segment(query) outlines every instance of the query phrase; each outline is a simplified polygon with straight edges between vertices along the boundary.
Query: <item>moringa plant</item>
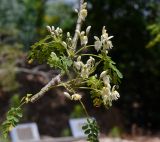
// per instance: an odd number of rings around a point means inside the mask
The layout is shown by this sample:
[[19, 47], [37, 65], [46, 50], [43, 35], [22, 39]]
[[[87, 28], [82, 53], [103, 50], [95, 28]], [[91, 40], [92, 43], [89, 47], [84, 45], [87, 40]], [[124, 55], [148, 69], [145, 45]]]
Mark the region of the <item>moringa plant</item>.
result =
[[[75, 12], [78, 14], [78, 18], [77, 22], [74, 36], [71, 35], [70, 32], [64, 33], [62, 29], [58, 27], [56, 28], [53, 26], [46, 26], [49, 33], [46, 37], [33, 45], [29, 55], [29, 64], [36, 60], [40, 63], [44, 63], [48, 64], [51, 68], [59, 70], [59, 74], [51, 79], [38, 93], [34, 94], [28, 94], [24, 97], [22, 99], [18, 107], [15, 108], [13, 107], [8, 111], [6, 119], [2, 125], [2, 130], [4, 137], [14, 127], [15, 127], [19, 120], [22, 116], [22, 106], [26, 104], [35, 102], [45, 95], [45, 93], [51, 89], [51, 88], [64, 87], [65, 91], [63, 94], [72, 101], [76, 101], [80, 103], [86, 115], [87, 119], [87, 123], [83, 127], [84, 133], [88, 136], [87, 140], [91, 142], [99, 142], [98, 137], [99, 129], [97, 124], [95, 120], [90, 117], [85, 106], [82, 101], [83, 97], [79, 91], [85, 89], [89, 90], [92, 101], [94, 106], [97, 107], [103, 105], [107, 108], [112, 107], [112, 102], [117, 100], [120, 96], [117, 90], [116, 91], [116, 86], [122, 77], [122, 75], [116, 67], [114, 62], [108, 54], [108, 53], [113, 46], [111, 40], [114, 36], [109, 36], [105, 27], [105, 25], [102, 29], [102, 34], [100, 37], [94, 36], [94, 40], [95, 40], [93, 44], [88, 44], [88, 37], [92, 26], [88, 26], [85, 30], [81, 30], [82, 24], [85, 20], [87, 15], [87, 4], [84, 0], [80, 0], [80, 7], [78, 11], [76, 8]], [[97, 73], [97, 68], [102, 68], [101, 72]], [[92, 54], [93, 49], [96, 50], [97, 54]], [[82, 52], [87, 49], [88, 52]]]

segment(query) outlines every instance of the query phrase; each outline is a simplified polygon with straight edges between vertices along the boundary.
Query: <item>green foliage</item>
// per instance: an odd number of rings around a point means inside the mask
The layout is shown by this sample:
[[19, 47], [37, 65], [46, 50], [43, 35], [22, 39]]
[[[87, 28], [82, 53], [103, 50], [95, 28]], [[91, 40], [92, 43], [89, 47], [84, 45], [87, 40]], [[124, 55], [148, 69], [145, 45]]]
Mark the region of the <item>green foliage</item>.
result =
[[103, 84], [102, 80], [96, 78], [96, 76], [92, 76], [87, 80], [87, 84], [91, 89], [90, 94], [91, 92], [91, 97], [93, 100], [93, 105], [97, 107], [101, 106], [102, 102], [101, 94], [100, 90], [102, 89], [103, 85]]
[[48, 57], [48, 63], [50, 66], [51, 67], [55, 69], [57, 68], [58, 69], [59, 68], [60, 69], [62, 74], [65, 74], [63, 73], [68, 72], [69, 68], [70, 66], [71, 68], [72, 62], [73, 61], [65, 56], [63, 56], [57, 57], [56, 54], [53, 54], [53, 51], [51, 55], [49, 59]]
[[[51, 26], [46, 27], [50, 34], [43, 39], [36, 43], [32, 46], [31, 51], [29, 55], [29, 63], [35, 60], [41, 63], [47, 64], [52, 68], [61, 70], [61, 74], [52, 79], [48, 84], [41, 89], [39, 93], [37, 93], [31, 98], [32, 94], [28, 94], [24, 97], [22, 99], [18, 108], [12, 107], [9, 111], [7, 115], [7, 120], [3, 124], [3, 131], [5, 135], [13, 127], [14, 127], [19, 120], [19, 110], [21, 106], [30, 102], [35, 102], [31, 100], [37, 100], [44, 95], [44, 93], [53, 87], [63, 86], [67, 92], [64, 92], [64, 95], [68, 98], [73, 101], [79, 101], [85, 113], [89, 118], [89, 115], [84, 105], [81, 100], [82, 96], [78, 93], [79, 89], [89, 89], [91, 93], [91, 98], [93, 98], [93, 102], [94, 106], [99, 106], [102, 104], [106, 107], [111, 106], [112, 102], [116, 100], [120, 97], [119, 93], [115, 89], [115, 85], [122, 77], [122, 75], [116, 67], [115, 64], [108, 55], [109, 50], [113, 47], [111, 39], [114, 36], [109, 36], [105, 27], [105, 25], [102, 29], [102, 33], [101, 38], [94, 36], [95, 41], [93, 46], [88, 44], [89, 39], [88, 35], [92, 26], [88, 26], [85, 31], [81, 31], [80, 25], [85, 19], [87, 15], [87, 3], [83, 2], [78, 13], [78, 23], [75, 30], [75, 35], [72, 37], [68, 31], [65, 38], [62, 28]], [[88, 137], [87, 141], [94, 142], [99, 142], [98, 137], [99, 129], [95, 120], [93, 119], [87, 119], [87, 124], [83, 128], [85, 133]], [[84, 49], [85, 49], [94, 46], [96, 51], [101, 53], [97, 55], [91, 53], [87, 54], [79, 53]], [[98, 77], [96, 74], [97, 68], [102, 62], [103, 69]], [[82, 57], [85, 56], [89, 58], [87, 60], [84, 64]], [[62, 81], [65, 76], [67, 81]], [[11, 113], [14, 111], [16, 114]], [[72, 77], [71, 73], [74, 73]], [[80, 47], [79, 50], [76, 48]]]
[[32, 48], [29, 55], [29, 59], [34, 59], [38, 60], [38, 62], [42, 63], [47, 61], [51, 54], [51, 52], [55, 52], [58, 56], [66, 54], [66, 50], [64, 46], [62, 45], [60, 40], [55, 41], [51, 35], [48, 35], [48, 36], [38, 42], [33, 45], [32, 44]]
[[19, 105], [20, 100], [20, 96], [17, 94], [16, 94], [12, 96], [10, 100], [10, 107], [18, 107]]
[[15, 91], [19, 86], [18, 82], [16, 80], [16, 65], [17, 60], [21, 60], [21, 56], [23, 56], [23, 52], [21, 50], [21, 46], [20, 44], [16, 44], [16, 43], [11, 45], [9, 44], [1, 44], [0, 42], [0, 85], [3, 91], [9, 92], [10, 91]]
[[19, 101], [19, 96], [18, 98], [16, 97], [15, 96], [12, 100], [12, 104], [11, 107], [7, 113], [6, 118], [6, 119], [2, 124], [0, 128], [2, 131], [2, 135], [5, 139], [6, 138], [8, 134], [17, 124], [20, 120], [20, 119], [23, 115], [23, 112], [21, 106], [25, 104], [29, 103], [30, 99], [30, 98], [32, 95], [33, 94], [28, 94], [20, 100]]
[[22, 116], [22, 109], [19, 107], [12, 107], [8, 112], [6, 118], [6, 120], [2, 123], [1, 127], [2, 133], [3, 131], [2, 135], [6, 138], [8, 134], [17, 124], [20, 120], [20, 119]]
[[159, 44], [160, 44], [160, 24], [159, 23], [155, 24], [157, 23], [153, 24], [149, 26], [148, 27], [149, 31], [150, 29], [151, 34], [153, 37], [153, 39], [147, 44], [147, 48], [153, 47]]
[[107, 56], [103, 56], [99, 55], [101, 56], [103, 61], [105, 62], [103, 62], [104, 64], [103, 69], [106, 70], [108, 70], [108, 72], [110, 75], [112, 79], [111, 82], [112, 80], [113, 84], [115, 84], [121, 81], [119, 80], [123, 78], [123, 77], [122, 73], [119, 71], [115, 65], [116, 63], [113, 61], [112, 61], [111, 57]]
[[87, 121], [87, 125], [86, 123], [83, 127], [82, 125], [82, 129], [83, 129], [85, 134], [86, 134], [88, 138], [87, 137], [87, 141], [92, 142], [99, 142], [98, 136], [99, 130], [99, 128], [96, 121], [94, 120], [96, 119], [89, 119], [88, 117]]

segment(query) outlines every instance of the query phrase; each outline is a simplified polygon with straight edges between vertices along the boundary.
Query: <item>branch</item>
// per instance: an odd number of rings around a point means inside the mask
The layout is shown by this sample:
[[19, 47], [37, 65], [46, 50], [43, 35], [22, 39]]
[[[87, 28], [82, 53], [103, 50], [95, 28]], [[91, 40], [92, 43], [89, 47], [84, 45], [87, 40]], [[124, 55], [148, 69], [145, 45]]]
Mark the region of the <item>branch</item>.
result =
[[61, 82], [61, 74], [58, 75], [53, 78], [52, 79], [52, 80], [45, 85], [40, 91], [33, 96], [31, 97], [30, 101], [33, 103], [43, 96], [44, 96], [44, 94], [48, 91], [54, 86], [55, 86]]
[[[61, 76], [60, 74], [56, 76], [57, 77], [52, 78], [52, 80], [41, 89], [38, 93], [31, 97], [30, 101], [33, 103], [43, 96], [46, 92], [50, 90], [53, 86], [55, 86], [61, 82]], [[76, 28], [74, 36], [73, 41], [73, 49], [76, 50], [77, 43], [78, 39], [78, 33], [76, 31], [80, 31], [81, 29], [82, 22], [82, 18], [80, 17], [80, 13], [82, 9], [82, 7], [84, 0], [80, 0], [79, 13], [77, 21]]]
[[76, 50], [76, 48], [78, 40], [78, 33], [76, 31], [81, 31], [82, 22], [82, 18], [80, 17], [80, 13], [82, 9], [83, 1], [85, 0], [80, 0], [79, 5], [79, 13], [77, 21], [75, 32], [73, 40], [73, 49]]

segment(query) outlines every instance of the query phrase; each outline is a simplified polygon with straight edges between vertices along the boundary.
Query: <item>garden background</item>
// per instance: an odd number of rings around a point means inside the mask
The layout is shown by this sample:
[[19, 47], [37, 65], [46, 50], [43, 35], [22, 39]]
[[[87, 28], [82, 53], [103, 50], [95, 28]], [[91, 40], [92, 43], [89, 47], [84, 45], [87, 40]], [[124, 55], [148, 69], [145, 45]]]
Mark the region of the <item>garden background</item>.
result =
[[[88, 15], [86, 24], [82, 27], [92, 26], [91, 35], [101, 35], [100, 29], [105, 25], [111, 35], [114, 35], [113, 42], [114, 47], [110, 54], [112, 58], [117, 64], [117, 66], [124, 76], [119, 87], [121, 97], [118, 101], [114, 103], [112, 108], [108, 110], [104, 108], [93, 108], [92, 103], [86, 99], [85, 103], [90, 114], [96, 118], [101, 128], [101, 133], [113, 135], [134, 134], [158, 134], [160, 130], [160, 107], [159, 103], [160, 99], [160, 17], [160, 0], [155, 0], [88, 0]], [[28, 64], [27, 55], [32, 44], [47, 34], [46, 27], [48, 25], [60, 26], [65, 31], [74, 31], [77, 17], [73, 9], [77, 7], [76, 1], [67, 0], [63, 1], [47, 0], [1, 0], [0, 3], [0, 123], [4, 120], [5, 114], [9, 107], [17, 104], [18, 100], [28, 93], [37, 93], [57, 72], [50, 69], [48, 66], [35, 63], [31, 65]], [[54, 137], [71, 135], [68, 122], [69, 118], [76, 118], [84, 116], [83, 111], [79, 105], [66, 99], [62, 94], [64, 90], [57, 90], [55, 89], [48, 92], [44, 97], [34, 104], [30, 104], [24, 108], [25, 116], [20, 123], [29, 122], [37, 122], [41, 135], [49, 135]], [[93, 38], [89, 40], [93, 43]]]

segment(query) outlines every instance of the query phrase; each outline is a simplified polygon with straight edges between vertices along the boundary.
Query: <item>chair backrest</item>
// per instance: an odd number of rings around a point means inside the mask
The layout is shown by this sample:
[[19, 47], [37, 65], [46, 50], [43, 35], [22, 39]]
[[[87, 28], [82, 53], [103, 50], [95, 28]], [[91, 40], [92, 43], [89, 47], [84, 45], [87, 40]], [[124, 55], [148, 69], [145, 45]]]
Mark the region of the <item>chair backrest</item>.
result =
[[69, 122], [72, 134], [74, 138], [82, 138], [86, 137], [86, 136], [83, 131], [82, 128], [83, 125], [87, 123], [87, 118], [71, 118], [73, 119], [69, 119]]
[[37, 125], [36, 123], [25, 123], [27, 124], [22, 124], [18, 125], [12, 130], [10, 134], [11, 134], [11, 138], [12, 142], [31, 142], [40, 140], [40, 138]]

